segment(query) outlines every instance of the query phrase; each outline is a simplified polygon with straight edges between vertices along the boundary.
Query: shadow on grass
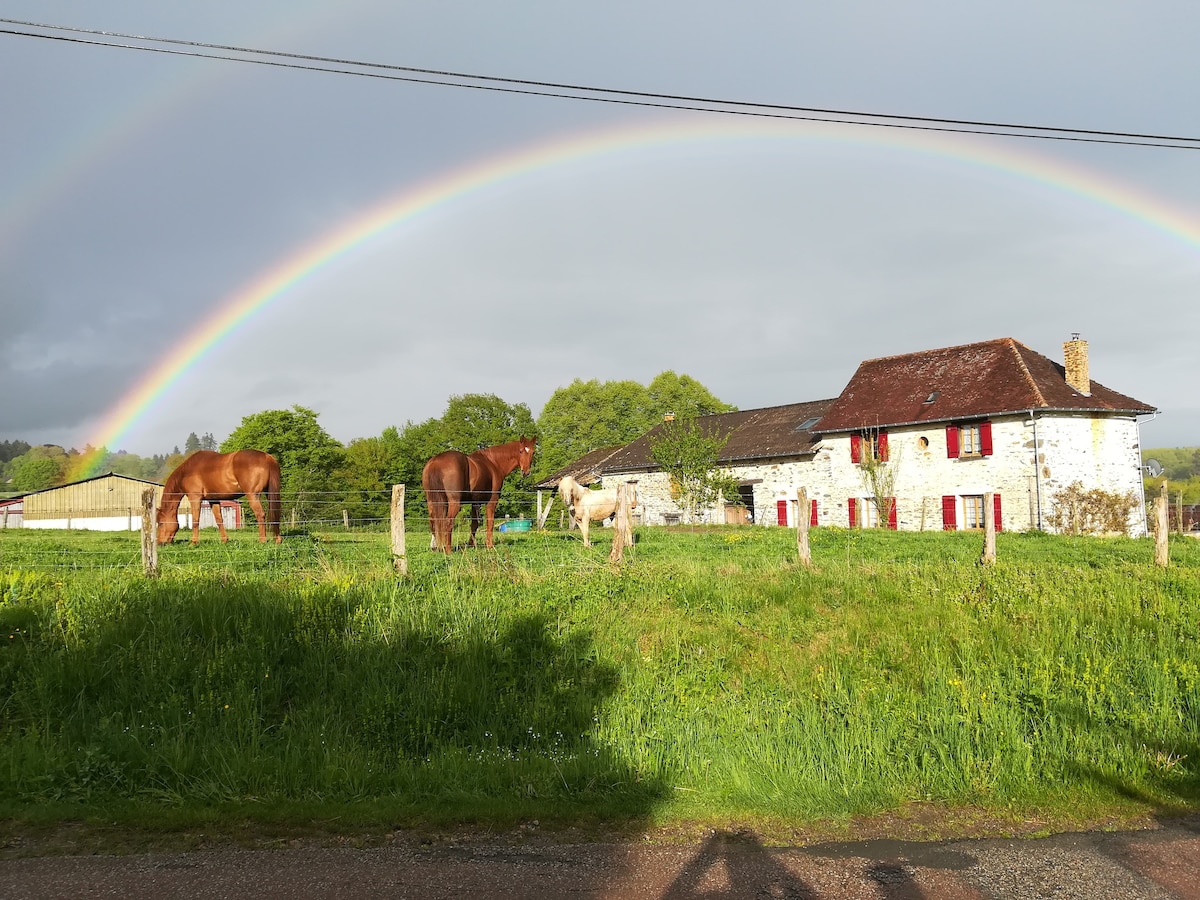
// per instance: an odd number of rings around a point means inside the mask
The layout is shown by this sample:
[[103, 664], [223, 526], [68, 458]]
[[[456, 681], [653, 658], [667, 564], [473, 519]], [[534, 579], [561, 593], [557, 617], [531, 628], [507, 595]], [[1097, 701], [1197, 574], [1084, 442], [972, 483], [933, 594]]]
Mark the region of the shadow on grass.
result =
[[635, 771], [596, 735], [603, 708], [619, 686], [617, 669], [599, 656], [590, 633], [563, 633], [548, 617], [478, 600], [461, 606], [426, 595], [387, 600], [319, 585], [294, 593], [213, 581], [142, 584], [133, 596], [29, 613], [7, 608], [4, 622], [22, 635], [20, 651], [0, 658], [0, 691], [5, 694], [6, 731], [0, 736], [0, 782], [11, 816], [49, 802], [70, 806], [76, 816], [107, 806], [174, 807], [181, 816], [279, 819], [279, 810], [303, 808], [311, 819], [348, 813], [361, 824], [438, 823], [506, 826], [532, 817], [551, 822], [599, 821], [636, 829], [668, 791], [660, 774]]

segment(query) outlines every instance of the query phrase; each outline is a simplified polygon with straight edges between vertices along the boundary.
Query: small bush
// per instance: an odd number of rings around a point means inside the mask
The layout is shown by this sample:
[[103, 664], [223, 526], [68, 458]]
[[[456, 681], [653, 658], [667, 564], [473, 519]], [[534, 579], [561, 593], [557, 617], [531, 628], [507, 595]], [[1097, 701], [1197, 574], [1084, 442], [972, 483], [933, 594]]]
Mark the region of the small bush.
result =
[[1138, 501], [1132, 492], [1124, 494], [1097, 489], [1085, 490], [1080, 482], [1075, 482], [1055, 496], [1053, 511], [1047, 517], [1049, 525], [1058, 532], [1070, 535], [1128, 534], [1129, 518]]

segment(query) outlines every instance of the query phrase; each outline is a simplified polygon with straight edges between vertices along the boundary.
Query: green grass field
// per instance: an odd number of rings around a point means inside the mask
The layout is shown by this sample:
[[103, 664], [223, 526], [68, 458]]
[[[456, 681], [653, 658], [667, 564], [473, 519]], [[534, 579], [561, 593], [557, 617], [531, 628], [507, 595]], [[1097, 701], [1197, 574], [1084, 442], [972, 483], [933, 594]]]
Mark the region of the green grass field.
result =
[[0, 531], [0, 819], [31, 826], [77, 820], [174, 828], [315, 822], [333, 830], [363, 827], [605, 823], [625, 828], [717, 821], [768, 831], [932, 807], [999, 823], [1035, 820], [1056, 826], [1200, 809], [1200, 540], [1174, 539], [1170, 569], [1154, 568], [1151, 541], [1000, 534], [996, 566], [979, 566], [980, 535], [814, 529], [812, 570], [796, 566], [794, 531], [731, 526], [704, 530], [642, 529], [622, 566], [609, 566], [607, 531], [590, 550], [564, 532], [501, 535], [497, 550], [431, 555], [426, 534], [409, 534], [410, 578], [394, 577], [385, 534], [341, 531], [288, 534], [282, 546], [260, 545], [243, 532], [223, 548], [208, 531], [197, 549], [181, 543], [162, 549], [160, 578], [141, 575], [138, 535]]

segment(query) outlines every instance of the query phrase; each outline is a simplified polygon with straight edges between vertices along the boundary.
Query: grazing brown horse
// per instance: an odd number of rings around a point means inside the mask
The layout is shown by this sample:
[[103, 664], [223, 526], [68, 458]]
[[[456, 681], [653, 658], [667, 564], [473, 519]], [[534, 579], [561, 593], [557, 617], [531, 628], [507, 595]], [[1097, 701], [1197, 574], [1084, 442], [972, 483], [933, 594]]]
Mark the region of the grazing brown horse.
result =
[[[274, 456], [251, 448], [224, 454], [205, 450], [194, 452], [167, 477], [157, 518], [157, 541], [160, 545], [173, 542], [179, 527], [178, 511], [183, 495], [189, 498], [193, 522], [192, 544], [198, 544], [201, 500], [232, 500], [245, 496], [257, 518], [260, 541], [266, 542], [266, 524], [270, 525], [276, 543], [281, 543], [280, 526], [281, 505], [280, 496], [280, 468]], [[211, 508], [223, 543], [228, 541], [219, 503], [213, 503]], [[266, 518], [258, 494], [265, 491], [267, 495], [269, 514]]]
[[495, 511], [504, 479], [519, 466], [523, 475], [529, 475], [535, 445], [534, 439], [521, 436], [517, 441], [478, 450], [468, 455], [451, 449], [432, 457], [424, 466], [422, 480], [427, 502], [434, 549], [450, 554], [454, 521], [463, 504], [471, 506], [471, 535], [468, 545], [474, 547], [481, 505], [486, 504], [486, 547], [494, 548], [493, 529]]

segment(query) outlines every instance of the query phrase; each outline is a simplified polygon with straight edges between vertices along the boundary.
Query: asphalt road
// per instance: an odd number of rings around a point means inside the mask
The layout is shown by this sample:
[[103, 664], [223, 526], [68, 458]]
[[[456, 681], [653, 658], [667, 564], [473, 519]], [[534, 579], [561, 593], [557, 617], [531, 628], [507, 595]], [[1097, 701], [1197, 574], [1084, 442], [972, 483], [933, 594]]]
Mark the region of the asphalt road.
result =
[[1200, 900], [1200, 816], [1135, 831], [1076, 833], [1033, 839], [972, 839], [932, 842], [880, 840], [781, 848], [765, 846], [752, 835], [713, 832], [700, 844], [568, 843], [476, 839], [423, 845], [411, 842], [365, 849], [322, 846], [296, 846], [270, 850], [224, 849], [126, 855], [49, 856], [0, 859], [0, 897], [9, 900], [31, 898], [253, 898], [257, 900], [316, 898], [617, 898], [635, 900], [714, 900], [718, 898], [805, 898], [809, 900], [1024, 900], [1028, 898], [1140, 900]]

